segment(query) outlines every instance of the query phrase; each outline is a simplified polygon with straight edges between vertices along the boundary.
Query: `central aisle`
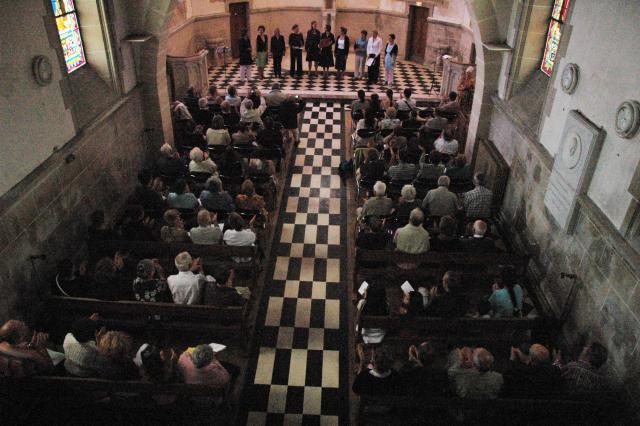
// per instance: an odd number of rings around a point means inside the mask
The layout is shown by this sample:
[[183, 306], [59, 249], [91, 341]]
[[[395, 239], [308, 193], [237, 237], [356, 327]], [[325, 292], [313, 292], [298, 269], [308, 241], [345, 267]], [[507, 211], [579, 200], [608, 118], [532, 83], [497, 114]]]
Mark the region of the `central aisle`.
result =
[[286, 199], [280, 212], [268, 275], [273, 280], [266, 280], [256, 324], [254, 351], [248, 365], [247, 381], [242, 399], [240, 423], [250, 425], [269, 424], [338, 425], [348, 423], [348, 381], [346, 295], [346, 190], [342, 185], [338, 170], [342, 155], [342, 105], [338, 103], [315, 102], [306, 104], [301, 131], [301, 141], [296, 151], [295, 162], [285, 188]]

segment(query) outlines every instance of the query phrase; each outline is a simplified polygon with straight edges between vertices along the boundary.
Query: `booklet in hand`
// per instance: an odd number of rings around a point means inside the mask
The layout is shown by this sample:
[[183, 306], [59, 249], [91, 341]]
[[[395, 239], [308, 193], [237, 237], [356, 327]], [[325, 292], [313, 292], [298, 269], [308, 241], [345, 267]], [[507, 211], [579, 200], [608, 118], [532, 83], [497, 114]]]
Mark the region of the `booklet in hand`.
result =
[[401, 288], [405, 294], [406, 292], [407, 294], [415, 291], [411, 284], [407, 281], [406, 281], [401, 285]]
[[364, 296], [365, 291], [368, 289], [369, 285], [366, 281], [363, 281], [361, 285], [358, 290], [358, 293], [363, 296]]
[[222, 351], [227, 348], [226, 347], [225, 345], [214, 343], [210, 343], [209, 346], [213, 349], [214, 353], [217, 353]]

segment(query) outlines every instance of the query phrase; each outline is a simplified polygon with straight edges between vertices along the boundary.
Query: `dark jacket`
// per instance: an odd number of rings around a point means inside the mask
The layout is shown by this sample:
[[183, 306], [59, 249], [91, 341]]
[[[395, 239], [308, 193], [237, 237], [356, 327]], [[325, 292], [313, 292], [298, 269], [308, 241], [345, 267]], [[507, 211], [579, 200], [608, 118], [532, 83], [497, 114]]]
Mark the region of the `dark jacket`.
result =
[[365, 162], [360, 165], [360, 173], [361, 179], [366, 180], [364, 181], [372, 182], [383, 179], [385, 171], [386, 170], [384, 161], [380, 160], [370, 162]]
[[259, 52], [267, 52], [268, 50], [268, 40], [269, 40], [268, 36], [264, 35], [262, 38], [258, 35], [256, 38], [256, 51]]
[[300, 112], [304, 109], [305, 105], [303, 101], [294, 102], [286, 100], [281, 104], [280, 111], [280, 120], [282, 124], [285, 129], [298, 129], [298, 116]]
[[233, 288], [224, 286], [222, 287], [217, 285], [216, 283], [208, 282], [204, 294], [204, 299], [203, 304], [213, 306], [223, 307], [236, 306], [243, 306], [245, 303], [245, 299]]
[[302, 34], [303, 33], [294, 34], [296, 33], [291, 33], [289, 36], [289, 46], [292, 47], [303, 47], [305, 43], [304, 42], [304, 38]]
[[462, 240], [464, 251], [471, 253], [475, 253], [479, 254], [484, 253], [493, 253], [498, 251], [493, 240], [487, 237], [477, 238], [472, 236]]
[[346, 55], [347, 57], [349, 52], [350, 46], [350, 40], [348, 36], [345, 36], [345, 38], [344, 49], [338, 49], [338, 41], [339, 37], [335, 39], [335, 43], [334, 50], [335, 55], [342, 54]]
[[279, 37], [273, 36], [271, 38], [271, 45], [270, 50], [274, 58], [275, 57], [283, 57], [285, 53], [285, 42], [284, 38], [281, 34]]
[[466, 303], [464, 299], [465, 298], [454, 296], [448, 293], [437, 295], [437, 297], [425, 308], [425, 315], [430, 317], [451, 318], [461, 317], [466, 313]]
[[252, 60], [251, 49], [251, 43], [249, 38], [241, 38], [239, 41], [239, 65], [250, 65], [254, 62]]
[[501, 393], [504, 397], [511, 398], [549, 398], [558, 393], [562, 386], [561, 370], [552, 364], [530, 365], [524, 364], [518, 361], [512, 361], [509, 366], [503, 373], [504, 382]]
[[436, 236], [431, 238], [430, 243], [431, 250], [439, 252], [460, 252], [464, 251], [464, 247], [462, 243], [458, 238], [446, 239], [441, 239]]
[[439, 369], [431, 367], [423, 367], [419, 365], [414, 365], [404, 369], [399, 373], [396, 384], [398, 393], [414, 396], [443, 396], [447, 394], [449, 388], [447, 371], [443, 369]]
[[396, 385], [397, 381], [395, 373], [392, 371], [388, 377], [383, 378], [379, 378], [372, 375], [369, 369], [365, 369], [357, 375], [354, 381], [352, 388], [353, 392], [359, 395], [363, 394], [368, 395], [385, 395], [394, 394], [397, 387]]
[[384, 231], [378, 232], [362, 232], [358, 234], [356, 241], [356, 245], [357, 247], [369, 250], [386, 250], [390, 242], [390, 235]]
[[175, 157], [171, 157], [161, 156], [156, 162], [156, 167], [158, 172], [162, 175], [173, 177], [178, 177], [182, 176], [186, 174], [187, 169], [180, 159]]

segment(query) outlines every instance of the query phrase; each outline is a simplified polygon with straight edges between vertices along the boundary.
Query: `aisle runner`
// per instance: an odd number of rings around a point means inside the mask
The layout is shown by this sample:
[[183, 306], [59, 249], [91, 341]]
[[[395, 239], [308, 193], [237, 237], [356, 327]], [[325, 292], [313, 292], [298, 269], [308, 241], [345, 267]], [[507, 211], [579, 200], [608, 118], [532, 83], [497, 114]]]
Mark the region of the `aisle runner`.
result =
[[348, 405], [346, 290], [343, 284], [346, 280], [346, 201], [338, 170], [341, 159], [341, 105], [337, 103], [309, 103], [304, 113], [300, 144], [296, 152], [295, 164], [285, 190], [287, 197], [280, 213], [269, 273], [274, 279], [266, 282], [256, 327], [256, 348], [249, 365], [248, 379], [242, 401], [240, 423], [250, 425], [275, 424], [334, 425], [347, 421]]

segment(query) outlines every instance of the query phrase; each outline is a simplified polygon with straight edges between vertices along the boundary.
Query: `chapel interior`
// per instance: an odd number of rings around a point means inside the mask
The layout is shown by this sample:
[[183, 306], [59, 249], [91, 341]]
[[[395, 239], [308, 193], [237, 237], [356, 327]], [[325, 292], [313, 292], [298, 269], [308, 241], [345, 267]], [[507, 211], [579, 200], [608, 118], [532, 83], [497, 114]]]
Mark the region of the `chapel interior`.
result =
[[640, 6], [639, 0], [23, 0], [2, 2], [0, 55], [0, 424], [404, 425], [450, 424], [617, 425], [640, 424]]

